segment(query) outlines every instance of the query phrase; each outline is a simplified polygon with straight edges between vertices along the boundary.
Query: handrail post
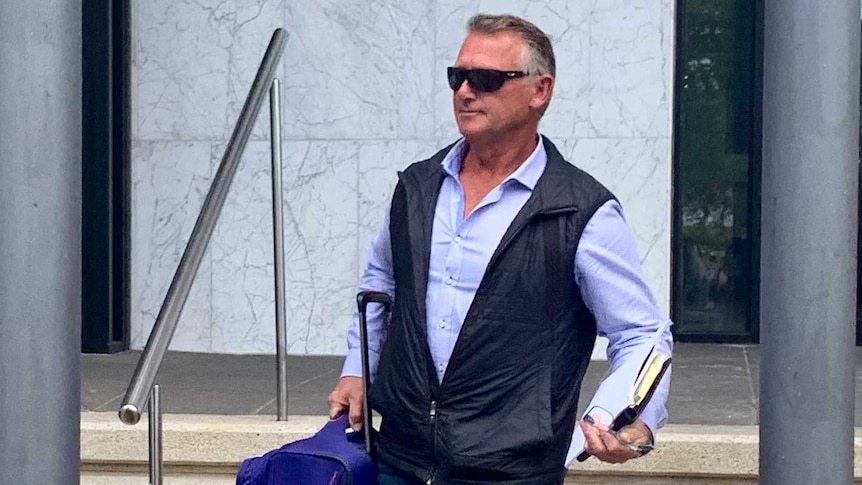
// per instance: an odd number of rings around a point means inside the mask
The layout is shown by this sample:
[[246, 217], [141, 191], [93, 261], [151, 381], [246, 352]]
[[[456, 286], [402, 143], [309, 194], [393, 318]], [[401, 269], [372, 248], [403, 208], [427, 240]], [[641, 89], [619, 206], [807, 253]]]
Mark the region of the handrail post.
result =
[[139, 420], [146, 396], [154, 382], [156, 375], [173, 336], [181, 313], [226, 199], [228, 191], [238, 168], [241, 156], [253, 129], [255, 120], [274, 77], [277, 64], [287, 39], [286, 31], [280, 28], [275, 30], [260, 65], [220, 164], [214, 178], [172, 281], [170, 285], [149, 338], [131, 380], [119, 412], [120, 420], [126, 424], [135, 425]]
[[150, 485], [163, 485], [163, 480], [162, 472], [163, 468], [162, 441], [162, 424], [160, 390], [159, 385], [154, 385], [150, 395], [148, 407], [148, 413], [149, 463], [149, 471]]
[[280, 81], [275, 78], [270, 89], [272, 181], [273, 205], [273, 227], [275, 282], [274, 289], [275, 299], [277, 380], [277, 420], [286, 422], [288, 413], [287, 366], [287, 343], [285, 313], [285, 295], [283, 213], [281, 119]]

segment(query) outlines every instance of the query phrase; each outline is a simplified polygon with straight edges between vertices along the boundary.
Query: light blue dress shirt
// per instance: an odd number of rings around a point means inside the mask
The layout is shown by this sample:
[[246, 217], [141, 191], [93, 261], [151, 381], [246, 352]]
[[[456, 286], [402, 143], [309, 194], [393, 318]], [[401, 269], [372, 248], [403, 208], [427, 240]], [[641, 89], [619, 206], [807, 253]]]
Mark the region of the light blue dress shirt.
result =
[[[449, 152], [442, 163], [445, 176], [437, 203], [433, 224], [428, 286], [426, 297], [427, 337], [438, 379], [442, 379], [466, 315], [491, 257], [511, 222], [529, 198], [547, 163], [547, 156], [541, 140], [532, 154], [521, 166], [488, 194], [468, 216], [464, 218], [464, 192], [459, 180], [460, 167], [466, 145], [462, 138]], [[573, 270], [585, 304], [594, 314], [599, 335], [609, 337], [608, 356], [612, 368], [617, 367], [637, 344], [650, 340], [664, 355], [672, 355], [671, 321], [662, 316], [643, 277], [635, 242], [627, 227], [619, 204], [612, 199], [600, 207], [589, 220], [582, 235], [573, 263]], [[367, 265], [359, 286], [360, 290], [374, 290], [394, 294], [394, 283], [388, 211], [381, 229], [373, 241]], [[640, 417], [654, 434], [668, 419], [665, 405], [671, 376], [669, 371]], [[372, 376], [376, 369], [380, 350], [386, 337], [380, 308], [368, 308], [368, 330]], [[349, 349], [341, 376], [361, 376], [361, 359], [357, 318], [347, 335]]]

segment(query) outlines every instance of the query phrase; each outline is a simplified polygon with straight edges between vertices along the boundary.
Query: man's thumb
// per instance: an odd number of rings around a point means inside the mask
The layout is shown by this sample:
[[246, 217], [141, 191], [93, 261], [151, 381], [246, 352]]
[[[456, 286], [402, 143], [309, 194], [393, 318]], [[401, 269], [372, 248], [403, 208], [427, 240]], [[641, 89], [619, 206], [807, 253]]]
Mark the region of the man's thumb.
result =
[[330, 404], [329, 413], [329, 417], [330, 419], [334, 419], [344, 411], [344, 405], [337, 403], [332, 403]]

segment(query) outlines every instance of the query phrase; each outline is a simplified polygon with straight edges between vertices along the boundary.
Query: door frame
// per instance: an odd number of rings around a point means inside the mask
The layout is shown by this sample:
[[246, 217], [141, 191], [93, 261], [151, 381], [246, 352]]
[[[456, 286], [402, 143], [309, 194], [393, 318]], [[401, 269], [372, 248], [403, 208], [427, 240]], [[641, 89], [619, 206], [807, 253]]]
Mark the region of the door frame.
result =
[[[748, 181], [748, 234], [751, 244], [748, 279], [750, 291], [750, 299], [747, 311], [747, 333], [680, 333], [677, 326], [672, 327], [676, 340], [686, 342], [733, 343], [759, 343], [760, 312], [761, 210], [762, 129], [763, 69], [763, 0], [754, 0], [754, 28], [752, 106], [751, 155], [749, 160]], [[676, 135], [679, 128], [679, 114], [681, 110], [681, 86], [685, 81], [683, 77], [685, 57], [681, 51], [684, 45], [679, 36], [685, 35], [686, 20], [683, 14], [687, 0], [677, 0], [675, 14], [676, 19], [675, 32], [677, 37], [675, 47], [673, 145], [672, 168], [672, 185], [676, 186], [678, 169], [679, 139]], [[671, 253], [671, 316], [674, 323], [683, 318], [678, 296], [684, 294], [679, 274], [682, 262], [682, 243], [681, 190], [673, 190]]]
[[111, 353], [125, 350], [129, 347], [130, 203], [129, 69], [130, 49], [130, 0], [82, 0], [82, 7], [82, 159], [82, 322], [81, 349], [87, 353]]

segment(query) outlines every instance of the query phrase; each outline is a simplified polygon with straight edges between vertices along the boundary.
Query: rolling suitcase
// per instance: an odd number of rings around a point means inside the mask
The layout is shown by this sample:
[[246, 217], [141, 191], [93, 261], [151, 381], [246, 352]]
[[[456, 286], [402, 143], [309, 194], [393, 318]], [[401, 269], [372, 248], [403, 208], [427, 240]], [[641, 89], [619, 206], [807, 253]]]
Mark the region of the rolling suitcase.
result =
[[363, 432], [348, 432], [348, 416], [344, 414], [330, 421], [312, 437], [286, 444], [261, 456], [248, 458], [242, 462], [237, 476], [236, 485], [377, 485], [377, 470], [374, 462], [373, 435], [371, 416], [368, 400], [368, 389], [370, 385], [370, 369], [368, 356], [367, 307], [369, 303], [381, 303], [388, 314], [391, 310], [391, 299], [383, 292], [360, 292], [357, 297], [360, 336], [362, 348], [362, 362], [364, 395]]

